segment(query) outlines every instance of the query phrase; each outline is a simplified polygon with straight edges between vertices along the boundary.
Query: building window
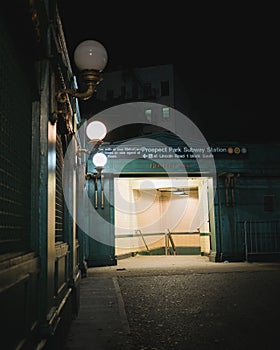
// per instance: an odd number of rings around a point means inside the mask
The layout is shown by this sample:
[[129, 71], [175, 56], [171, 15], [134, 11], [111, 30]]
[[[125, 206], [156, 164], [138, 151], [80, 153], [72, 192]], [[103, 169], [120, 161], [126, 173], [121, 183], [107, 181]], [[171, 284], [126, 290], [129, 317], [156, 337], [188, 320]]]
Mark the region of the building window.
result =
[[150, 82], [148, 82], [144, 84], [144, 90], [143, 88], [144, 98], [148, 98], [152, 96], [152, 86]]
[[150, 109], [146, 109], [145, 112], [145, 116], [147, 121], [150, 122], [152, 121], [152, 110]]
[[275, 208], [275, 195], [273, 194], [271, 195], [264, 195], [264, 211], [267, 212], [273, 212]]
[[169, 81], [161, 81], [161, 96], [169, 96]]
[[164, 120], [168, 120], [170, 116], [170, 108], [168, 107], [163, 107], [162, 110], [162, 117]]
[[138, 84], [136, 83], [134, 83], [132, 87], [132, 97], [133, 99], [137, 99], [138, 97]]

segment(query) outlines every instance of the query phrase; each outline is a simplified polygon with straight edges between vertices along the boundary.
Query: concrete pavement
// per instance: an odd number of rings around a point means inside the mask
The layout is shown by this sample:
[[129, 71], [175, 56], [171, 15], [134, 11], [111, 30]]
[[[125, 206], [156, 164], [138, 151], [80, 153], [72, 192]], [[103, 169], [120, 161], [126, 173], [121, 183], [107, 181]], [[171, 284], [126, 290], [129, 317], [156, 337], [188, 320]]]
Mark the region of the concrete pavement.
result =
[[[117, 261], [119, 265], [115, 266], [89, 268], [88, 277], [82, 280], [81, 289], [81, 304], [78, 318], [73, 321], [66, 344], [65, 350], [92, 349], [104, 350], [177, 349], [205, 349], [212, 344], [217, 349], [236, 349], [228, 343], [235, 333], [228, 328], [240, 324], [239, 336], [248, 325], [254, 322], [255, 329], [259, 330], [260, 324], [255, 319], [257, 314], [253, 310], [254, 304], [249, 305], [250, 295], [255, 299], [254, 284], [259, 288], [259, 294], [263, 293], [259, 278], [264, 279], [269, 273], [269, 280], [267, 286], [272, 290], [274, 276], [280, 277], [280, 264], [266, 263], [210, 263], [207, 257], [195, 256], [137, 256]], [[271, 306], [265, 296], [255, 304], [259, 307], [265, 304], [264, 311], [267, 316]], [[239, 315], [246, 315], [246, 321], [238, 323]], [[250, 338], [243, 342], [248, 347], [251, 343]], [[279, 307], [279, 301], [275, 300], [275, 307]], [[228, 305], [236, 305], [232, 310]], [[248, 306], [248, 315], [244, 310]], [[199, 334], [204, 335], [204, 341]], [[146, 334], [150, 340], [145, 339]], [[273, 314], [270, 320], [274, 320]], [[213, 322], [217, 318], [221, 320]], [[187, 348], [183, 344], [189, 344]], [[219, 330], [224, 334], [220, 335]], [[238, 350], [244, 348], [240, 346]]]

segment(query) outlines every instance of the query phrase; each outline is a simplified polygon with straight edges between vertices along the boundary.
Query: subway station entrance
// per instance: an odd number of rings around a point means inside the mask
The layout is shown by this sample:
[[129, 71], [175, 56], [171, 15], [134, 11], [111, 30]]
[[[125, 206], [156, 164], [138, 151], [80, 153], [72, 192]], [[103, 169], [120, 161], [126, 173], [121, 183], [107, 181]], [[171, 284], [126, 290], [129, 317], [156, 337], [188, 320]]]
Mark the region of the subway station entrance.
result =
[[[215, 166], [210, 148], [204, 147], [195, 148], [184, 145], [178, 146], [177, 139], [170, 138], [168, 146], [153, 144], [154, 140], [147, 140], [148, 146], [129, 144], [101, 146], [100, 150], [108, 157], [108, 162], [103, 172], [103, 184], [100, 188], [91, 181], [88, 181], [88, 196], [95, 209], [86, 211], [91, 214], [88, 218], [89, 237], [86, 237], [87, 245], [87, 262], [89, 266], [111, 265], [116, 264], [118, 259], [136, 254], [149, 255], [203, 255], [211, 257], [216, 252], [216, 242], [214, 200], [216, 179]], [[101, 197], [102, 206], [97, 207], [95, 198], [98, 190], [102, 190]], [[88, 165], [88, 172], [94, 172], [93, 164], [89, 160]], [[160, 135], [165, 141], [166, 135]]]
[[208, 255], [211, 251], [211, 242], [214, 238], [215, 234], [213, 195], [213, 182], [211, 177], [200, 177], [196, 176], [182, 177], [178, 176], [166, 177], [152, 176], [140, 176], [114, 178], [114, 211], [115, 233], [115, 251], [117, 256], [136, 253], [144, 255]]
[[[166, 133], [161, 133], [152, 139], [133, 140], [125, 143], [104, 145], [99, 149], [107, 156], [108, 161], [102, 173], [103, 186], [96, 187], [93, 180], [88, 180], [84, 187], [84, 173], [81, 177], [81, 200], [83, 224], [81, 238], [85, 242], [83, 256], [89, 266], [115, 265], [121, 257], [135, 254], [150, 255], [205, 255], [213, 262], [228, 261], [248, 261], [264, 259], [279, 259], [279, 212], [275, 196], [279, 192], [278, 157], [271, 159], [271, 169], [263, 174], [263, 167], [267, 160], [267, 155], [272, 155], [274, 151], [270, 146], [227, 143], [216, 143], [209, 146], [200, 143], [187, 145], [173, 135]], [[87, 171], [92, 174], [95, 170], [90, 157], [87, 163]], [[95, 206], [97, 190], [101, 191], [100, 198], [104, 205]]]

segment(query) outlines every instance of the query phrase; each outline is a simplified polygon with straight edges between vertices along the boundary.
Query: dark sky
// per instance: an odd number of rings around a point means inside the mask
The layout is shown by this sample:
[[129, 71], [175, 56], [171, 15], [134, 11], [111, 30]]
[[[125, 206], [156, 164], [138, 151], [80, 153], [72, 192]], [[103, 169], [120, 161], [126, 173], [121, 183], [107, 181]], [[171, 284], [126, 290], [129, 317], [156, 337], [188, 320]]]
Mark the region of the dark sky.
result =
[[155, 4], [150, 2], [130, 2], [128, 6], [105, 2], [101, 6], [99, 2], [84, 0], [74, 1], [58, 0], [67, 43], [71, 57], [76, 46], [83, 40], [92, 39], [102, 42], [108, 52], [108, 65], [104, 70], [108, 71], [118, 68], [163, 64], [174, 64], [188, 91], [191, 100], [193, 113], [197, 113], [204, 122], [205, 129], [215, 126], [216, 134], [227, 133], [230, 138], [260, 142], [274, 142], [279, 140], [276, 124], [279, 113], [275, 102], [279, 100], [275, 87], [279, 84], [278, 76], [278, 45], [277, 27], [278, 23], [276, 7], [270, 4], [266, 5], [254, 3], [246, 7], [242, 2], [239, 6], [234, 3], [225, 6], [220, 4], [214, 5], [207, 2], [196, 2], [197, 8], [187, 2], [159, 2]]

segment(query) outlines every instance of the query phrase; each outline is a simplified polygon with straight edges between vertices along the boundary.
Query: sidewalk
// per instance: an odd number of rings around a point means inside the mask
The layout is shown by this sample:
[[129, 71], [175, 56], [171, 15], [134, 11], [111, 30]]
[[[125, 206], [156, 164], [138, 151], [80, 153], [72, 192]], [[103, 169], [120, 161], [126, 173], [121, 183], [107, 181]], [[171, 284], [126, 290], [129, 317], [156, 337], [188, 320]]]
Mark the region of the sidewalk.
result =
[[125, 344], [125, 349], [129, 349], [129, 327], [118, 282], [116, 277], [109, 277], [101, 276], [93, 277], [89, 276], [81, 281], [80, 309], [78, 317], [72, 323], [66, 345], [65, 350], [77, 350], [85, 349], [112, 350], [123, 349]]
[[146, 276], [150, 274], [173, 275], [183, 275], [192, 274], [196, 272], [200, 273], [226, 272], [255, 271], [271, 269], [279, 269], [280, 264], [266, 263], [217, 263], [209, 262], [208, 257], [194, 256], [138, 256], [126, 259], [119, 260], [117, 266], [99, 267], [88, 269], [88, 277], [81, 280], [81, 290], [80, 309], [78, 317], [73, 321], [68, 336], [65, 350], [97, 349], [100, 350], [128, 350], [133, 349], [130, 328], [127, 318], [121, 291], [118, 282], [118, 277]]

